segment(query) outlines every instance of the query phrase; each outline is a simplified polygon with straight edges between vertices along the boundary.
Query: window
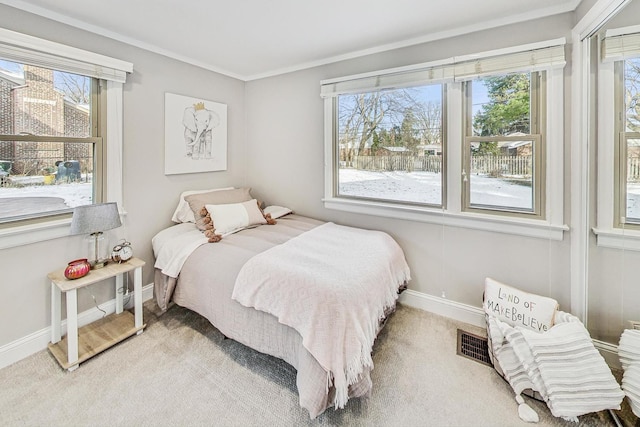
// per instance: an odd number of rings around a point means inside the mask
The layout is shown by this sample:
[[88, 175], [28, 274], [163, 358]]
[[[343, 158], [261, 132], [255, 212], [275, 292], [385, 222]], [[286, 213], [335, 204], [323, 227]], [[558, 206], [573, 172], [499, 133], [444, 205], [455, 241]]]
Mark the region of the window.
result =
[[68, 213], [76, 206], [102, 201], [102, 129], [98, 114], [101, 96], [98, 79], [0, 59], [0, 120], [0, 222], [5, 223]]
[[325, 208], [529, 236], [561, 240], [568, 227], [563, 224], [563, 123], [564, 117], [563, 96], [564, 38], [545, 42], [369, 73], [321, 81], [321, 95], [325, 100]]
[[508, 213], [512, 215], [542, 216], [542, 190], [544, 186], [542, 172], [544, 149], [539, 118], [544, 116], [539, 111], [543, 71], [531, 73], [514, 73], [478, 78], [465, 82], [466, 107], [465, 122], [465, 135], [463, 177], [464, 195], [463, 210], [496, 213]]
[[443, 85], [435, 84], [388, 90], [338, 95], [336, 112], [337, 134], [336, 160], [338, 168], [336, 196], [340, 197], [435, 206], [442, 206], [444, 136], [443, 131]]
[[639, 176], [637, 168], [640, 151], [640, 138], [638, 102], [640, 98], [639, 78], [640, 52], [640, 26], [609, 29], [600, 34], [592, 46], [593, 50], [598, 52], [599, 59], [597, 71], [597, 145], [597, 215], [596, 226], [593, 230], [597, 237], [597, 245], [621, 249], [640, 250], [640, 207], [638, 203]]
[[616, 108], [618, 143], [617, 154], [618, 163], [616, 184], [619, 201], [616, 205], [617, 211], [615, 218], [622, 220], [616, 225], [628, 224], [632, 226], [640, 226], [640, 57], [616, 62], [615, 92], [617, 96]]
[[[74, 205], [106, 201], [114, 201], [122, 205], [122, 144], [123, 84], [133, 69], [132, 64], [120, 60], [0, 28], [0, 104], [0, 204], [0, 249], [36, 242], [68, 235], [72, 209]], [[47, 211], [33, 195], [60, 198]], [[21, 196], [21, 200], [31, 202], [17, 204], [8, 199]], [[64, 188], [70, 190], [64, 195], [56, 194]], [[34, 205], [27, 210], [27, 204]]]

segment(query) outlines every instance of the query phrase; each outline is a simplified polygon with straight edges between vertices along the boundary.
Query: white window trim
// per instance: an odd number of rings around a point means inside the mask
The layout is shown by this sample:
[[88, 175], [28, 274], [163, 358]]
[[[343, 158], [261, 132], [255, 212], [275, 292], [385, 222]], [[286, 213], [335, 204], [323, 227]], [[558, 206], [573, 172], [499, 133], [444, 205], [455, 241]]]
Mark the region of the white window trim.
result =
[[[107, 80], [107, 124], [106, 151], [107, 169], [105, 173], [106, 189], [104, 196], [104, 201], [117, 202], [122, 215], [126, 215], [123, 206], [123, 188], [122, 165], [123, 133], [123, 73], [133, 71], [133, 65], [129, 63], [38, 38], [0, 29], [0, 46], [10, 46], [30, 53], [32, 60], [36, 60], [39, 52], [48, 51], [67, 56], [61, 60], [68, 62], [73, 61], [78, 64], [83, 63], [85, 67], [90, 67], [91, 63], [86, 61], [95, 60], [95, 69], [116, 64], [122, 73], [118, 73], [118, 78], [111, 77], [105, 74], [99, 77]], [[21, 225], [0, 229], [0, 249], [4, 249], [43, 241], [67, 236], [69, 235], [71, 218], [44, 221], [36, 224]], [[48, 60], [53, 55], [48, 54]]]
[[133, 72], [133, 64], [102, 55], [32, 36], [0, 28], [0, 57], [12, 60], [19, 63], [25, 63], [37, 66], [84, 75], [101, 79], [116, 81], [122, 83], [126, 82], [126, 74]]
[[[598, 111], [597, 118], [598, 122], [597, 143], [598, 152], [597, 161], [597, 202], [596, 206], [597, 214], [596, 226], [592, 230], [596, 237], [597, 246], [618, 249], [640, 251], [640, 231], [615, 227], [615, 192], [617, 188], [615, 184], [615, 147], [618, 141], [615, 129], [615, 96], [614, 83], [616, 78], [613, 60], [598, 60]], [[599, 39], [598, 46], [598, 59], [602, 58], [600, 50], [602, 45]], [[607, 34], [611, 33], [616, 34], [616, 30], [608, 30]], [[615, 60], [623, 60], [623, 57], [616, 57]], [[620, 222], [624, 222], [622, 217]]]
[[[458, 82], [447, 82], [447, 169], [446, 210], [397, 204], [334, 197], [334, 176], [333, 135], [334, 131], [333, 114], [333, 98], [325, 96], [324, 103], [325, 188], [323, 202], [325, 208], [349, 212], [452, 226], [560, 241], [569, 228], [564, 222], [564, 75], [563, 68], [553, 67], [547, 70], [546, 140], [547, 138], [545, 187], [546, 201], [545, 219], [532, 219], [467, 212], [462, 211], [462, 129], [462, 84]], [[532, 47], [541, 48], [565, 40], [559, 39], [551, 41], [538, 43], [475, 55], [474, 58], [494, 56], [497, 52], [506, 54], [522, 51]], [[445, 60], [404, 68], [406, 69], [426, 68], [435, 64], [450, 63]], [[341, 80], [352, 80], [366, 75], [359, 75], [323, 81], [322, 83], [335, 83]], [[387, 74], [398, 69], [380, 71], [378, 74]], [[374, 73], [366, 73], [367, 78]]]

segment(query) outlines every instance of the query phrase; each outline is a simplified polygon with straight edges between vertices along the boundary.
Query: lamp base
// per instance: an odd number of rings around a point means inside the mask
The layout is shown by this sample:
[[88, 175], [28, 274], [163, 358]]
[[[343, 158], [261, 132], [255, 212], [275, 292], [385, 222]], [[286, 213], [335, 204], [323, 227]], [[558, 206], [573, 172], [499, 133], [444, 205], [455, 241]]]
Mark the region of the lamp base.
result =
[[100, 259], [102, 260], [97, 260], [91, 261], [91, 269], [99, 269], [104, 267], [108, 264], [109, 260], [107, 259]]

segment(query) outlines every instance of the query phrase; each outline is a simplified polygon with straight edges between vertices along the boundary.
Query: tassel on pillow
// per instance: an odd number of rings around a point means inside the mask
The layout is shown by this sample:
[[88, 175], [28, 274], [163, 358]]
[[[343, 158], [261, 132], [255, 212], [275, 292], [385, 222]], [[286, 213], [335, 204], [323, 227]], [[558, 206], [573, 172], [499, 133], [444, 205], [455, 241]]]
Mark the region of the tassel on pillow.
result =
[[222, 238], [220, 235], [215, 234], [215, 232], [212, 228], [211, 230], [206, 230], [204, 233], [207, 238], [209, 243], [214, 243], [218, 242], [223, 239]]
[[274, 225], [278, 222], [276, 220], [272, 218], [270, 213], [265, 214], [263, 209], [262, 206], [262, 202], [256, 200], [257, 202], [258, 208], [262, 214], [266, 221], [268, 225]]
[[215, 234], [215, 230], [214, 226], [213, 221], [210, 214], [204, 206], [200, 213], [203, 217], [203, 223], [205, 224], [205, 228], [204, 233], [207, 238], [209, 243], [214, 243], [218, 242], [223, 238], [219, 235]]

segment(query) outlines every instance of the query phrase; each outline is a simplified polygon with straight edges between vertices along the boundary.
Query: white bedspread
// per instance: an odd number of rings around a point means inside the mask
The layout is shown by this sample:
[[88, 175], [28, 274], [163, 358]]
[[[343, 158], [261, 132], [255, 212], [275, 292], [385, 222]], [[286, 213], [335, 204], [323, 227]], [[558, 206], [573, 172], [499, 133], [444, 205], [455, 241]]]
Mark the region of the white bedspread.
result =
[[174, 278], [178, 277], [184, 263], [190, 254], [201, 245], [207, 243], [208, 240], [201, 231], [197, 229], [194, 223], [182, 223], [168, 228], [161, 231], [154, 236], [152, 240], [152, 245], [156, 261], [154, 266], [168, 276]]
[[[200, 246], [208, 242], [208, 240], [200, 230], [198, 230], [194, 223], [181, 223], [160, 231], [152, 238], [152, 246], [156, 260], [154, 267], [161, 270], [163, 274], [173, 278], [177, 278], [184, 263], [191, 253]], [[264, 214], [270, 214], [273, 219], [279, 218], [292, 212], [291, 210], [285, 207], [277, 206], [270, 206], [264, 209]], [[238, 229], [222, 235], [224, 237], [239, 231]]]
[[394, 306], [399, 286], [410, 280], [410, 273], [401, 248], [388, 234], [326, 223], [251, 258], [242, 268], [237, 278], [232, 297], [243, 305], [272, 314], [282, 323], [295, 329], [301, 334], [304, 346], [327, 372], [327, 389], [333, 384], [336, 390], [334, 406], [342, 409], [348, 400], [348, 386], [355, 383], [365, 367], [373, 368], [371, 352], [385, 309]]

